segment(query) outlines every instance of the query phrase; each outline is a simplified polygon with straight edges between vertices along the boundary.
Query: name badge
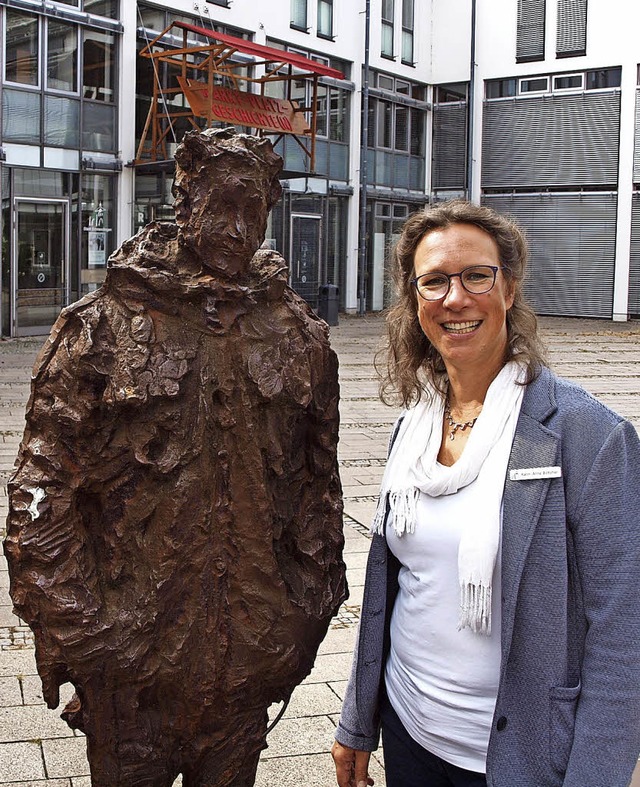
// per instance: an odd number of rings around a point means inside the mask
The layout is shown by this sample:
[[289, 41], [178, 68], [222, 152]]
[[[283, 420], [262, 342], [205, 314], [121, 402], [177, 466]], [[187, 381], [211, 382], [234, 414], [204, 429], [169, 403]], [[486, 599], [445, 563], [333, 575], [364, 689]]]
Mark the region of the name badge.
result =
[[517, 469], [510, 471], [510, 480], [515, 481], [532, 480], [552, 478], [561, 477], [562, 473], [560, 466], [549, 466], [547, 467], [541, 467]]

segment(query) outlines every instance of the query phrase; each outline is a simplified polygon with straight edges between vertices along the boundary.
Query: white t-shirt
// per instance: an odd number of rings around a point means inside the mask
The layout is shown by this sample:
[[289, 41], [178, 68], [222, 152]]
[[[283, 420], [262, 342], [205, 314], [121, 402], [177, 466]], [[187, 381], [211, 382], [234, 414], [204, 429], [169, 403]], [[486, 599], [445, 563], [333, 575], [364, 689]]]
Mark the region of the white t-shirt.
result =
[[[391, 648], [385, 672], [386, 689], [391, 703], [408, 733], [424, 748], [447, 762], [470, 771], [486, 773], [486, 755], [499, 682], [501, 617], [500, 552], [499, 548], [492, 583], [492, 633], [488, 636], [474, 633], [468, 628], [458, 630], [459, 611], [458, 548], [463, 527], [486, 498], [484, 493], [482, 469], [476, 480], [454, 494], [437, 497], [419, 494], [415, 532], [397, 537], [390, 522], [385, 530], [389, 548], [402, 564], [399, 574], [399, 591], [391, 618]], [[513, 437], [512, 430], [507, 429], [491, 452], [499, 452], [505, 476]]]

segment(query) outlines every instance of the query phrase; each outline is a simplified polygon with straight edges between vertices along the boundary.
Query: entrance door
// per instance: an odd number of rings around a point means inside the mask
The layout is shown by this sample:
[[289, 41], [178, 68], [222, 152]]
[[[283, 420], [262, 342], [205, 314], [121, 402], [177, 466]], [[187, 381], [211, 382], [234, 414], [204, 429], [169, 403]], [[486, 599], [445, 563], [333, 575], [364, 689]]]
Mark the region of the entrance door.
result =
[[16, 198], [15, 203], [13, 274], [13, 335], [47, 334], [62, 308], [69, 303], [69, 247], [68, 202], [64, 200], [45, 200]]
[[315, 308], [317, 304], [320, 281], [321, 257], [321, 224], [322, 217], [318, 215], [301, 215], [291, 214], [291, 252], [290, 257], [291, 287], [311, 305]]

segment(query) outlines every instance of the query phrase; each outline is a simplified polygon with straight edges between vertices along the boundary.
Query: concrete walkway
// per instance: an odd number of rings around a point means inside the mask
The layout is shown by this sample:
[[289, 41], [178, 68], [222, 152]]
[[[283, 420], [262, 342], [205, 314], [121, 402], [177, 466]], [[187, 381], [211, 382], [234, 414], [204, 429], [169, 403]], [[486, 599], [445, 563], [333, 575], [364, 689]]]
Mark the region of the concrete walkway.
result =
[[[257, 787], [330, 787], [335, 783], [329, 751], [348, 673], [361, 602], [365, 560], [369, 543], [367, 534], [385, 458], [388, 433], [397, 413], [379, 403], [372, 360], [383, 330], [380, 317], [341, 317], [340, 325], [332, 330], [332, 342], [339, 355], [342, 393], [340, 459], [345, 501], [346, 558], [351, 595], [338, 614], [322, 646], [312, 673], [296, 691], [284, 717], [269, 737], [269, 746], [261, 759]], [[58, 717], [60, 710], [50, 712], [43, 704], [30, 631], [11, 611], [6, 561], [0, 556], [0, 787], [88, 787], [90, 781], [83, 736], [74, 734]], [[555, 371], [576, 381], [633, 422], [640, 431], [640, 324], [551, 318], [541, 320]], [[0, 341], [0, 537], [7, 511], [5, 485], [12, 468], [22, 432], [30, 369], [41, 341], [27, 340]], [[371, 770], [378, 787], [385, 787], [381, 755], [376, 754]], [[632, 785], [640, 787], [640, 777]]]

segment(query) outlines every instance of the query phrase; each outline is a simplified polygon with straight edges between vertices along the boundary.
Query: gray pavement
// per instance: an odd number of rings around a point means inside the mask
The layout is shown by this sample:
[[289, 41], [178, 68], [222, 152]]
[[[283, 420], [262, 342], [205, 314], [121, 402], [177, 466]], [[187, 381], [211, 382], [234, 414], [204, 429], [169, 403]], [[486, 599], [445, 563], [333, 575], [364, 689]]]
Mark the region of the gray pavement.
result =
[[[341, 317], [339, 326], [331, 329], [332, 343], [340, 358], [341, 400], [341, 433], [339, 453], [345, 502], [346, 561], [351, 595], [335, 619], [319, 653], [312, 673], [295, 692], [284, 717], [268, 738], [269, 747], [262, 756], [256, 785], [260, 787], [285, 787], [303, 784], [307, 787], [330, 787], [335, 784], [329, 752], [348, 674], [361, 601], [365, 561], [369, 543], [368, 530], [384, 462], [389, 431], [397, 413], [379, 403], [372, 360], [384, 329], [379, 316]], [[60, 709], [52, 712], [45, 707], [35, 667], [33, 641], [30, 631], [11, 611], [6, 560], [0, 556], [0, 787], [87, 787], [90, 783], [83, 736], [74, 734], [59, 718]], [[560, 374], [579, 383], [634, 423], [640, 432], [640, 322], [620, 323], [573, 319], [547, 318], [541, 320], [542, 332], [548, 344], [553, 368]], [[7, 511], [6, 486], [22, 433], [30, 370], [41, 340], [25, 339], [0, 342], [0, 537]], [[371, 768], [377, 787], [385, 787], [381, 754], [376, 753]], [[640, 787], [640, 772], [631, 786]]]

